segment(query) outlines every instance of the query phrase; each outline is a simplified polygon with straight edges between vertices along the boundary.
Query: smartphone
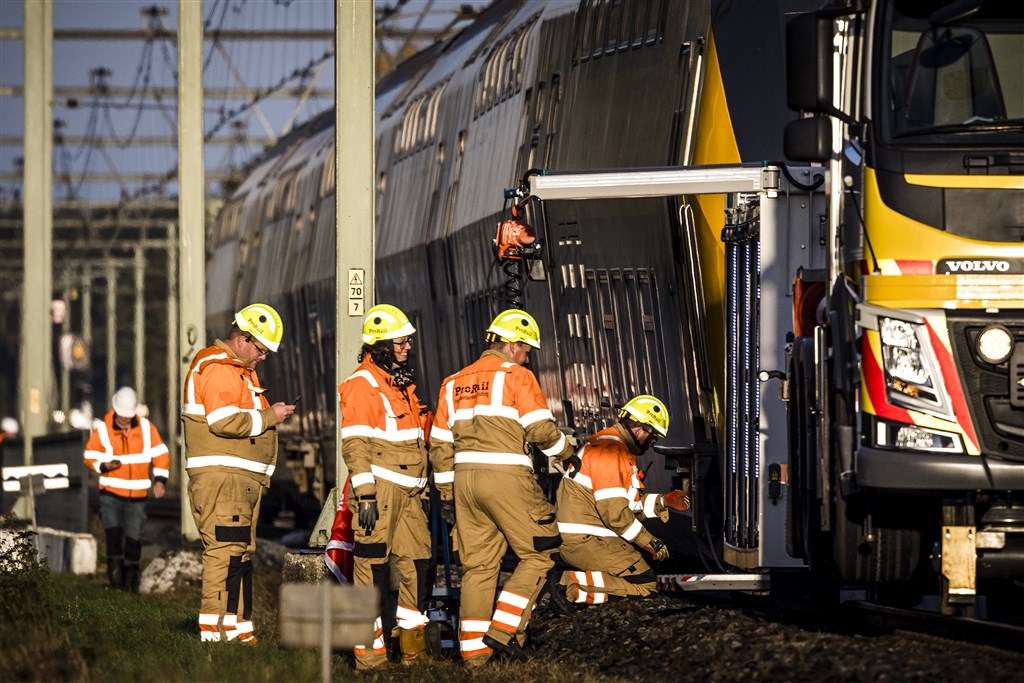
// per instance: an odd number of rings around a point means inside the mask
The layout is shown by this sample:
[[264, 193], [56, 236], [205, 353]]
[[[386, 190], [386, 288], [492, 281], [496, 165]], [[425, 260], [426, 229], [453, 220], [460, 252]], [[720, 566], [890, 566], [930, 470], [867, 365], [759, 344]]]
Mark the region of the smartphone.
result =
[[290, 405], [295, 405], [299, 403], [301, 399], [301, 394], [290, 401]]

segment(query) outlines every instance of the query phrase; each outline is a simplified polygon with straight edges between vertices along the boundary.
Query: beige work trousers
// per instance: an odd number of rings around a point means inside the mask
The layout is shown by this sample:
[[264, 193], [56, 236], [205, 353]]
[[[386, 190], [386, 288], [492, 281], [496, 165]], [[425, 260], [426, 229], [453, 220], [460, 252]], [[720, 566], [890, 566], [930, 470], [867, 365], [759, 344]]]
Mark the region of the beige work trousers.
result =
[[243, 641], [253, 640], [251, 616], [252, 606], [252, 557], [256, 543], [256, 527], [263, 488], [259, 482], [247, 475], [199, 470], [190, 470], [188, 489], [194, 519], [204, 547], [203, 553], [202, 594], [200, 610], [200, 635], [205, 641], [231, 640], [237, 637]]
[[[390, 565], [392, 560], [400, 575], [397, 614], [398, 627], [410, 630], [422, 628], [426, 621], [426, 616], [416, 625], [427, 595], [420, 595], [428, 589], [421, 585], [432, 553], [430, 535], [420, 496], [378, 477], [376, 484], [376, 494], [379, 516], [373, 531], [367, 532], [359, 525], [356, 495], [350, 486], [348, 499], [355, 539], [353, 576], [355, 585], [378, 586], [381, 600], [390, 588]], [[387, 658], [379, 607], [373, 646], [363, 645], [354, 648], [358, 669], [374, 668], [387, 662]]]
[[620, 537], [604, 537], [589, 535], [566, 534], [559, 552], [563, 560], [580, 571], [566, 571], [561, 578], [561, 585], [578, 585], [580, 598], [576, 602], [593, 604], [605, 602], [608, 595], [623, 596], [646, 596], [656, 590], [656, 578], [652, 570], [634, 546]]
[[[545, 498], [532, 473], [501, 466], [485, 467], [456, 465], [454, 485], [458, 541], [462, 568], [460, 616], [460, 649], [463, 659], [477, 663], [486, 660], [492, 651], [481, 640], [485, 634], [504, 644], [516, 637], [522, 645], [535, 601], [553, 564], [552, 556], [560, 543], [554, 508]], [[495, 601], [501, 559], [509, 546], [519, 558], [519, 564]]]

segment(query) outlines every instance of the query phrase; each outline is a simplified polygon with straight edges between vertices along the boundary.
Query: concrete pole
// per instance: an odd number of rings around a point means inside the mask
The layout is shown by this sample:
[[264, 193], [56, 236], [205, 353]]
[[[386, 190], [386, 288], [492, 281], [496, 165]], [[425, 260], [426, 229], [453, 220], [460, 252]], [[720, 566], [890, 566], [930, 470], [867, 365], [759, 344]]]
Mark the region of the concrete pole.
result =
[[178, 286], [177, 271], [178, 267], [177, 234], [177, 225], [171, 221], [167, 227], [168, 306], [167, 311], [168, 344], [167, 359], [167, 416], [165, 442], [170, 452], [171, 476], [169, 483], [173, 486], [181, 486], [181, 464], [178, 458], [178, 427], [180, 416], [180, 404], [179, 375], [181, 371], [178, 347]]
[[[92, 361], [94, 357], [92, 345], [93, 341], [92, 318], [92, 269], [90, 263], [85, 263], [83, 267], [81, 288], [82, 304], [82, 334], [86, 351], [89, 355], [89, 372], [92, 373]], [[96, 404], [97, 397], [93, 395], [88, 398], [92, 405], [94, 416], [102, 407]]]
[[111, 398], [116, 389], [116, 370], [117, 348], [116, 340], [117, 330], [117, 274], [113, 263], [108, 253], [106, 267], [106, 276], [107, 346], [106, 394], [102, 399], [102, 410], [104, 414]]
[[144, 358], [145, 344], [145, 294], [144, 287], [145, 265], [144, 247], [140, 245], [135, 248], [134, 268], [135, 300], [134, 331], [135, 350], [134, 359], [134, 375], [135, 387], [140, 403], [146, 403], [146, 392]]
[[[360, 330], [365, 311], [374, 305], [374, 217], [375, 175], [374, 139], [375, 124], [374, 105], [374, 3], [349, 0], [336, 0], [336, 51], [335, 96], [336, 100], [335, 153], [336, 188], [346, 188], [344, 201], [336, 201], [336, 340], [335, 387], [354, 369], [361, 345]], [[342, 455], [340, 434], [341, 420], [338, 401], [334, 399], [335, 413], [335, 476], [337, 501], [348, 474]], [[325, 533], [318, 526], [310, 540], [310, 546], [323, 547], [330, 536], [330, 528]], [[321, 514], [321, 519], [334, 520], [332, 510], [330, 515]]]
[[[179, 299], [180, 315], [179, 344], [182, 365], [178, 377], [184, 376], [195, 354], [205, 346], [205, 199], [203, 123], [203, 80], [202, 65], [203, 43], [203, 14], [201, 1], [179, 0], [178, 55], [178, 120], [180, 244], [179, 259]], [[182, 466], [181, 512], [182, 534], [187, 540], [198, 540], [198, 535], [187, 494], [187, 473]]]
[[52, 324], [50, 316], [52, 289], [52, 69], [52, 0], [24, 0], [24, 169], [23, 192], [24, 258], [21, 315], [19, 414], [24, 442], [24, 465], [33, 464], [32, 438], [46, 432], [49, 420], [52, 368]]

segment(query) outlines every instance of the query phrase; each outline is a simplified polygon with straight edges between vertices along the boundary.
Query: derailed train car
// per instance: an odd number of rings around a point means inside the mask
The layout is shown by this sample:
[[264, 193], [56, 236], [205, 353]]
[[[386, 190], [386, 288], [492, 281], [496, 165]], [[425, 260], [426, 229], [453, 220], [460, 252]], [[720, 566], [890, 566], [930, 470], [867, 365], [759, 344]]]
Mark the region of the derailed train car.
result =
[[[818, 1], [682, 2], [670, 0], [497, 1], [463, 32], [420, 53], [377, 84], [377, 301], [395, 302], [408, 312], [419, 332], [415, 358], [422, 400], [433, 403], [442, 378], [472, 360], [483, 348], [483, 329], [502, 304], [507, 282], [493, 252], [495, 225], [505, 216], [502, 190], [516, 186], [528, 168], [588, 170], [754, 163], [783, 159], [784, 127], [797, 115], [786, 107], [785, 31], [788, 14], [816, 10]], [[728, 206], [725, 195], [529, 204], [524, 218], [535, 226], [543, 246], [526, 279], [514, 285], [542, 328], [542, 347], [531, 362], [559, 423], [587, 434], [613, 420], [618, 406], [639, 392], [664, 397], [674, 414], [668, 450], [681, 461], [654, 452], [643, 458], [648, 487], [661, 491], [678, 482], [677, 464], [693, 476], [701, 530], [720, 539], [728, 492], [722, 493], [723, 448], [728, 443], [726, 352], [741, 330], [726, 313], [728, 288], [722, 233]], [[265, 384], [282, 396], [303, 395], [302, 419], [281, 432], [293, 484], [322, 498], [334, 445], [334, 205], [346, 192], [334, 183], [333, 117], [323, 117], [290, 135], [268, 152], [226, 204], [214, 229], [208, 272], [209, 330], [217, 330], [238, 306], [253, 300], [268, 301], [284, 314], [290, 340], [265, 370]], [[828, 217], [844, 211], [809, 174], [788, 186], [784, 212], [792, 229], [785, 267], [807, 270], [797, 289], [783, 293], [782, 308], [797, 312], [795, 363], [780, 369], [797, 410], [770, 427], [777, 469], [750, 485], [775, 497], [749, 513], [752, 537], [771, 527], [771, 536], [785, 539], [777, 566], [814, 568], [875, 584], [918, 578], [929, 566], [930, 535], [921, 536], [917, 520], [938, 514], [949, 491], [916, 489], [905, 529], [895, 534], [873, 529], [870, 513], [842, 527], [842, 539], [828, 533], [836, 505], [864, 509], [863, 501], [831, 492], [817, 464], [832, 440], [809, 437], [821, 429], [815, 386], [815, 347], [799, 340], [821, 321], [815, 307], [828, 283], [814, 286], [811, 273], [828, 265]], [[867, 28], [857, 58], [893, 41], [870, 27], [923, 14], [919, 3], [894, 1], [855, 7], [848, 13]], [[1014, 538], [1024, 479], [1001, 495], [953, 493], [981, 517], [990, 506]], [[929, 164], [927, 153], [895, 143], [867, 148], [891, 166]], [[848, 158], [853, 192], [863, 183], [863, 131]], [[882, 552], [894, 571], [860, 572], [889, 540], [912, 543]], [[914, 59], [912, 40], [928, 27], [894, 31], [904, 61]], [[845, 264], [863, 261], [861, 234], [853, 230], [840, 258]], [[994, 23], [1015, 26], [1000, 36], [1012, 52], [1021, 17], [1009, 10]], [[1011, 426], [998, 455], [1012, 460], [1022, 447]], [[861, 120], [870, 122], [882, 91], [866, 89]], [[877, 412], [861, 419], [858, 406], [844, 436], [872, 422]], [[956, 155], [961, 160], [989, 142], [973, 138]], [[898, 245], [886, 243], [885, 265], [903, 260]], [[1006, 238], [993, 232], [991, 252], [1003, 254]], [[1003, 587], [1021, 579], [1018, 569], [1006, 569]], [[934, 148], [956, 146], [956, 141], [924, 139]], [[862, 62], [861, 70], [881, 69], [879, 58]], [[890, 522], [895, 497], [886, 499], [884, 519]], [[892, 78], [907, 78], [914, 66], [907, 63]], [[1005, 315], [995, 322], [1020, 336]], [[865, 552], [845, 565], [841, 556]], [[857, 382], [847, 386], [856, 405]]]

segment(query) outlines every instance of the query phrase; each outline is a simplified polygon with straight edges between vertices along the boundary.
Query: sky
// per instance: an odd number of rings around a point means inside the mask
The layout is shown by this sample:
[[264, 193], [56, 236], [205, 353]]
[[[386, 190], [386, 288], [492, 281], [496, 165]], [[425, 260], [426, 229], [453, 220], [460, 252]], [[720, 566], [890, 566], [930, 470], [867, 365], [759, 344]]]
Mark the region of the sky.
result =
[[[126, 178], [125, 174], [164, 173], [176, 168], [176, 147], [141, 144], [148, 138], [176, 135], [176, 104], [173, 99], [156, 102], [153, 89], [174, 89], [177, 54], [173, 40], [135, 40], [100, 41], [62, 40], [54, 42], [54, 88], [69, 87], [86, 88], [100, 79], [125, 92], [108, 96], [87, 95], [74, 102], [55, 91], [54, 116], [66, 136], [106, 142], [100, 146], [71, 141], [54, 144], [54, 201], [71, 198], [102, 202], [140, 196], [143, 181]], [[228, 112], [241, 110], [244, 99], [206, 99], [204, 128], [209, 132], [220, 124], [218, 138], [240, 137], [234, 145], [207, 145], [206, 156], [208, 179], [231, 166], [240, 166], [262, 150], [262, 143], [333, 106], [333, 95], [317, 98], [314, 90], [333, 92], [333, 40], [220, 41], [219, 47], [209, 40], [204, 43], [205, 87], [262, 90], [285, 82], [289, 97], [265, 100], [235, 117]], [[334, 0], [204, 0], [203, 14], [208, 34], [219, 28], [227, 30], [333, 29]], [[54, 29], [141, 29], [150, 21], [141, 11], [154, 5], [163, 9], [159, 20], [165, 28], [176, 27], [178, 0], [54, 0]], [[426, 9], [422, 28], [446, 26], [462, 0], [375, 0], [378, 7], [398, 8], [390, 20], [394, 26], [412, 28]], [[23, 51], [21, 40], [0, 40], [0, 87], [23, 85]], [[0, 206], [10, 203], [21, 184], [8, 176], [17, 172], [22, 147], [5, 142], [0, 145]], [[1, 96], [0, 101], [0, 139], [22, 136], [23, 104], [21, 96]], [[23, 0], [0, 0], [0, 28], [22, 28]], [[98, 183], [87, 180], [86, 174], [108, 174], [113, 180]], [[178, 191], [173, 182], [165, 190], [170, 197]], [[486, 2], [469, 2], [479, 8]], [[307, 100], [301, 94], [311, 87]], [[306, 76], [293, 77], [297, 70]]]

